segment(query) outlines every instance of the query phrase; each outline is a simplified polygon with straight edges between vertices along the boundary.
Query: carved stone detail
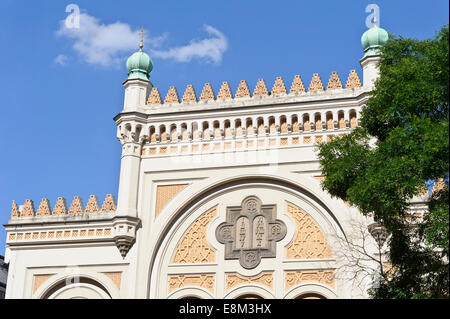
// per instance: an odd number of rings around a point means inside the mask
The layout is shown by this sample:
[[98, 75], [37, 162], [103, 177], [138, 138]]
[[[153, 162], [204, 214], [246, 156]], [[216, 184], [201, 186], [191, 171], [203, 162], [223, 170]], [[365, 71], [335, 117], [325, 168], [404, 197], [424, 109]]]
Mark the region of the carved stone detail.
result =
[[203, 88], [200, 98], [201, 101], [208, 100], [215, 100], [214, 92], [210, 83], [206, 83]]
[[172, 263], [208, 263], [216, 261], [216, 250], [210, 246], [206, 237], [208, 227], [211, 222], [217, 215], [217, 207], [214, 207], [199, 217], [189, 228], [183, 235], [174, 252], [172, 259]]
[[306, 92], [305, 87], [301, 78], [300, 75], [295, 75], [294, 79], [291, 85], [290, 92], [291, 93], [302, 93]]
[[219, 93], [217, 97], [219, 99], [228, 99], [233, 98], [229, 84], [227, 81], [224, 81], [222, 84], [221, 89], [220, 87]]
[[41, 201], [40, 206], [39, 204], [38, 210], [36, 214], [36, 216], [47, 216], [51, 215], [50, 206], [49, 200], [47, 198], [43, 198]]
[[265, 286], [271, 290], [273, 290], [273, 272], [261, 272], [260, 274], [253, 276], [243, 276], [237, 273], [226, 273], [226, 290], [227, 292], [236, 287], [241, 285], [250, 284], [257, 284]]
[[157, 185], [156, 196], [155, 213], [155, 217], [157, 216], [170, 200], [171, 200], [181, 191], [189, 184], [177, 184], [173, 185]]
[[81, 198], [78, 196], [74, 196], [74, 198], [69, 209], [69, 214], [76, 214], [83, 213], [83, 206]]
[[269, 93], [266, 86], [264, 79], [260, 78], [258, 81], [253, 94], [255, 96], [268, 96], [269, 94]]
[[17, 205], [13, 199], [12, 203], [11, 216], [11, 218], [18, 218], [19, 216], [19, 210]]
[[296, 226], [296, 233], [293, 240], [286, 248], [286, 258], [291, 259], [309, 259], [328, 258], [332, 258], [331, 250], [327, 240], [322, 231], [312, 218], [298, 207], [290, 203], [287, 203], [287, 213], [294, 219]]
[[25, 203], [20, 213], [20, 217], [32, 217], [35, 215], [35, 211], [33, 201], [29, 199], [26, 199]]
[[117, 216], [113, 218], [114, 233], [114, 237], [115, 243], [122, 257], [125, 258], [128, 252], [134, 243], [136, 238], [136, 231], [140, 224], [140, 219], [138, 218], [127, 216]]
[[162, 104], [162, 100], [158, 89], [155, 87], [154, 87], [151, 92], [148, 98], [147, 103], [148, 105], [161, 104]]
[[65, 198], [61, 197], [58, 197], [57, 201], [53, 209], [52, 214], [53, 215], [63, 215], [67, 214], [67, 207]]
[[330, 89], [339, 89], [343, 88], [340, 78], [337, 72], [332, 72], [327, 86], [327, 90]]
[[97, 196], [93, 195], [90, 195], [90, 197], [86, 206], [85, 213], [91, 213], [98, 212], [99, 210], [99, 206]]
[[182, 100], [182, 102], [195, 102], [197, 101], [197, 97], [196, 96], [195, 91], [192, 85], [188, 85], [184, 93]]
[[109, 278], [116, 286], [118, 290], [120, 290], [121, 284], [121, 282], [122, 272], [104, 272], [103, 274]]
[[236, 98], [247, 97], [251, 97], [249, 89], [246, 81], [245, 80], [241, 80], [236, 92], [235, 96]]
[[174, 86], [170, 86], [170, 87], [164, 101], [164, 103], [179, 103], [179, 100], [177, 91], [175, 87]]
[[286, 88], [284, 83], [282, 79], [282, 77], [277, 77], [275, 82], [273, 86], [271, 94], [273, 95], [276, 94], [287, 94]]
[[361, 86], [361, 82], [357, 73], [356, 70], [351, 70], [348, 77], [346, 84], [346, 88], [362, 87]]
[[334, 270], [312, 270], [310, 271], [289, 271], [285, 272], [285, 291], [287, 291], [293, 287], [297, 285], [301, 284], [305, 282], [317, 282], [334, 288], [335, 286]]
[[314, 73], [308, 89], [310, 91], [323, 91], [324, 89], [323, 84], [320, 77], [318, 73]]
[[178, 275], [168, 275], [168, 294], [175, 290], [179, 288], [191, 286], [199, 287], [204, 288], [208, 290], [214, 295], [215, 278], [215, 274], [182, 274]]
[[54, 275], [55, 274], [40, 274], [38, 275], [34, 275], [33, 278], [33, 294], [35, 293], [44, 282]]
[[107, 195], [102, 205], [101, 211], [104, 212], [109, 212], [114, 211], [116, 210], [116, 206], [114, 196], [111, 194], [107, 194]]
[[216, 231], [216, 237], [219, 242], [225, 245], [225, 259], [239, 259], [241, 266], [247, 269], [251, 269], [258, 266], [262, 258], [270, 258], [276, 256], [276, 242], [284, 238], [286, 234], [286, 225], [280, 220], [276, 220], [276, 205], [263, 205], [258, 197], [254, 196], [249, 196], [243, 200], [241, 206], [228, 207], [227, 210], [226, 222], [219, 225]]

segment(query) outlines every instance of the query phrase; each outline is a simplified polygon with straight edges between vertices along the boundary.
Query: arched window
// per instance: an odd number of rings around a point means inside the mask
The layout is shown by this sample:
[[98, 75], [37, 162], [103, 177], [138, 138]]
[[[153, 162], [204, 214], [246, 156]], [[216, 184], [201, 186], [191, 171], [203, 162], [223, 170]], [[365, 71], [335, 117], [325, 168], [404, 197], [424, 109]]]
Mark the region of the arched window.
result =
[[345, 129], [345, 125], [344, 112], [342, 112], [342, 111], [338, 113], [338, 118], [339, 128], [341, 129]]
[[299, 132], [298, 117], [295, 115], [293, 115], [292, 118], [292, 132]]
[[349, 116], [350, 114], [350, 124], [351, 128], [355, 128], [357, 125], [357, 119], [356, 112], [355, 110], [351, 110]]
[[253, 125], [251, 117], [250, 119], [249, 117], [246, 121], [247, 135], [252, 135], [254, 134], [253, 129]]
[[178, 140], [177, 128], [175, 124], [172, 124], [171, 127], [170, 132], [171, 130], [171, 141], [173, 142], [177, 142]]
[[214, 138], [221, 138], [222, 136], [220, 128], [220, 124], [219, 121], [214, 121], [213, 125], [214, 127]]
[[310, 127], [309, 114], [308, 116], [307, 114], [303, 116], [303, 127], [304, 131], [310, 131]]
[[321, 113], [320, 115], [319, 113], [315, 115], [315, 129], [318, 130], [322, 130], [322, 126]]
[[207, 122], [203, 122], [203, 128], [202, 126], [203, 132], [203, 139], [210, 139], [209, 123]]
[[287, 121], [286, 116], [281, 116], [280, 119], [280, 127], [281, 133], [288, 133]]
[[230, 138], [232, 137], [231, 124], [229, 120], [226, 120], [224, 124], [225, 130], [225, 138]]
[[269, 130], [270, 134], [275, 134], [276, 132], [275, 118], [274, 117], [270, 117], [269, 120]]
[[328, 130], [332, 130], [333, 128], [333, 116], [331, 112], [329, 112], [326, 114], [327, 128]]
[[156, 137], [156, 133], [155, 128], [156, 127], [152, 126], [150, 128], [150, 142], [153, 143], [157, 142]]
[[243, 135], [242, 124], [240, 119], [237, 119], [235, 122], [236, 133], [236, 137], [242, 137]]
[[264, 120], [263, 118], [259, 118], [258, 121], [257, 126], [258, 124], [258, 135], [265, 135]]
[[182, 140], [185, 141], [189, 140], [189, 134], [187, 129], [187, 125], [188, 124], [184, 123], [181, 125], [182, 135]]
[[161, 142], [166, 142], [167, 140], [167, 136], [166, 129], [164, 125], [161, 125], [160, 128], [160, 136]]

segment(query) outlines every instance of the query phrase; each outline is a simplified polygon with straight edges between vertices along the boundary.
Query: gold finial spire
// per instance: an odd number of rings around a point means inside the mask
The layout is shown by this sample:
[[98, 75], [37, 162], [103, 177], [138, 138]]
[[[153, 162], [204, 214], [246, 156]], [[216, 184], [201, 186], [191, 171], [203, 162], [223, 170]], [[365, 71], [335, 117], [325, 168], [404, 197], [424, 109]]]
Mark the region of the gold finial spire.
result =
[[140, 43], [139, 47], [140, 47], [141, 50], [143, 47], [143, 40], [144, 36], [147, 32], [146, 31], [142, 26], [139, 32], [141, 36]]

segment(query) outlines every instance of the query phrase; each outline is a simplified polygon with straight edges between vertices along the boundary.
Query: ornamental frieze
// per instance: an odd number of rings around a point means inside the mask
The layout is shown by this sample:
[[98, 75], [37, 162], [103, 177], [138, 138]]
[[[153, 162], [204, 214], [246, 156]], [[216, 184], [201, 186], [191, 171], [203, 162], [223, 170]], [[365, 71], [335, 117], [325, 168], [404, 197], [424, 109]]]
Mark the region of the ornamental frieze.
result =
[[274, 258], [276, 255], [276, 243], [284, 238], [286, 234], [286, 225], [280, 220], [276, 220], [276, 205], [263, 205], [260, 199], [255, 196], [249, 196], [243, 200], [241, 206], [227, 207], [226, 222], [220, 224], [216, 230], [216, 237], [219, 242], [225, 245], [225, 254], [224, 258], [227, 260], [238, 259], [242, 267], [248, 269], [252, 269], [256, 267], [260, 264], [262, 258]]

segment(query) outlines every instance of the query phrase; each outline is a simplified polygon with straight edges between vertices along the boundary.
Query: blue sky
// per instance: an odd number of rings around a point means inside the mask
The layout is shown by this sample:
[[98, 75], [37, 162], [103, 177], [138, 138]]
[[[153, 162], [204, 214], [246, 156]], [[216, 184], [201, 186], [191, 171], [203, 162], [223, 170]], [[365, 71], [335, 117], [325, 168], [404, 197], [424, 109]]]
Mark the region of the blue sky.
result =
[[[360, 38], [365, 29], [365, 7], [374, 1], [353, 0], [341, 1], [273, 1], [264, 0], [252, 1], [170, 1], [133, 0], [113, 1], [23, 1], [1, 0], [0, 7], [0, 84], [3, 131], [0, 137], [0, 223], [5, 224], [9, 219], [12, 199], [22, 205], [27, 198], [33, 199], [36, 210], [43, 197], [49, 198], [52, 208], [58, 196], [66, 197], [69, 206], [74, 195], [80, 195], [86, 202], [90, 194], [97, 195], [101, 203], [108, 192], [117, 195], [121, 147], [115, 137], [116, 127], [112, 119], [122, 109], [123, 95], [122, 83], [126, 78], [125, 59], [138, 48], [138, 29], [143, 26], [147, 31], [144, 48], [152, 57], [154, 64], [150, 79], [164, 97], [170, 85], [175, 85], [181, 95], [188, 84], [193, 84], [198, 96], [205, 82], [210, 82], [217, 93], [222, 81], [229, 81], [233, 93], [243, 78], [253, 90], [259, 77], [264, 78], [270, 90], [277, 75], [282, 77], [288, 87], [295, 74], [300, 74], [307, 86], [314, 72], [319, 73], [323, 82], [327, 82], [332, 71], [337, 71], [344, 82], [350, 69], [356, 69], [361, 76], [359, 60], [363, 55]], [[381, 26], [396, 35], [421, 39], [433, 37], [442, 26], [448, 23], [448, 2], [444, 0], [379, 1]], [[78, 5], [84, 18], [80, 22], [81, 34], [65, 29], [66, 6], [71, 3]], [[0, 254], [4, 254], [5, 232], [2, 226], [0, 232]]]

